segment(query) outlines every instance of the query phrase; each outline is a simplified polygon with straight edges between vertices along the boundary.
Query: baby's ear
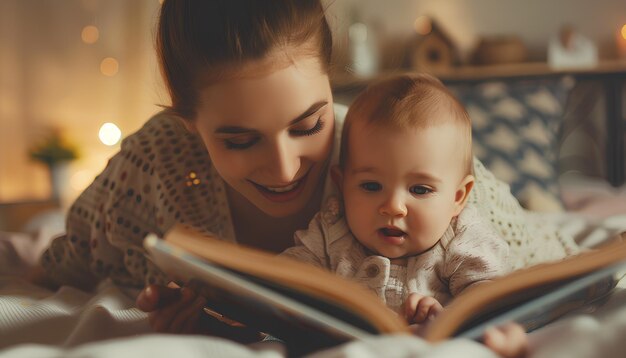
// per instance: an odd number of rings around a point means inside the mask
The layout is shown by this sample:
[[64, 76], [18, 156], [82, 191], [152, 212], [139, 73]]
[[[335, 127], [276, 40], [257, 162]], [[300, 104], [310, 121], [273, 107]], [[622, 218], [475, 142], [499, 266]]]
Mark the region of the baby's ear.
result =
[[459, 215], [463, 209], [466, 203], [470, 193], [473, 187], [475, 182], [475, 178], [471, 175], [467, 175], [461, 182], [457, 188], [455, 195], [455, 216]]
[[343, 186], [343, 173], [341, 169], [338, 165], [333, 165], [330, 170], [331, 179], [336, 186], [339, 192], [342, 192]]

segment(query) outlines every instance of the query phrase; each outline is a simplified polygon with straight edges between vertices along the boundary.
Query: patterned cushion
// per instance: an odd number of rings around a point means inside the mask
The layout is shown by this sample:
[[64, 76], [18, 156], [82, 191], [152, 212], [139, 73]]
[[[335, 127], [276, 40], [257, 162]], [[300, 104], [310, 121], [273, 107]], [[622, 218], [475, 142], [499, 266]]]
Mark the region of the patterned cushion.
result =
[[541, 211], [554, 211], [563, 209], [559, 194], [557, 178], [557, 151], [558, 137], [565, 101], [573, 80], [567, 78], [548, 80], [521, 80], [502, 82], [487, 82], [478, 84], [450, 86], [452, 90], [465, 106], [473, 122], [473, 145], [474, 153], [497, 178], [509, 184], [513, 194], [526, 209]]

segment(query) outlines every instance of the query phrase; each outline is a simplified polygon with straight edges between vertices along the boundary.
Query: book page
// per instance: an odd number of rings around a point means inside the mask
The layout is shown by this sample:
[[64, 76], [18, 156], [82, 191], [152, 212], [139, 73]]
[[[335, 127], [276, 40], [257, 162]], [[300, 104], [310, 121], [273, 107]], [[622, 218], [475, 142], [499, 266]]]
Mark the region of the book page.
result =
[[626, 269], [626, 264], [618, 264], [582, 277], [564, 282], [560, 282], [552, 287], [540, 286], [535, 289], [524, 292], [516, 303], [504, 307], [503, 312], [492, 317], [481, 317], [477, 312], [478, 320], [471, 320], [465, 325], [461, 326], [454, 336], [473, 339], [479, 339], [487, 328], [513, 321], [520, 324], [529, 332], [555, 320], [565, 314], [606, 297], [617, 284], [616, 272]]
[[518, 270], [472, 289], [471, 288], [459, 295], [429, 327], [426, 334], [428, 340], [435, 342], [466, 331], [471, 328], [475, 328], [471, 335], [473, 337], [479, 336], [487, 325], [500, 323], [510, 320], [514, 320], [525, 325], [530, 330], [542, 325], [559, 316], [606, 294], [616, 284], [615, 275], [621, 270], [625, 270], [626, 257], [626, 240], [617, 240], [609, 244], [554, 262], [545, 263]]
[[193, 285], [209, 302], [209, 308], [232, 319], [292, 343], [297, 340], [301, 344], [313, 343], [316, 349], [328, 347], [355, 339], [363, 339], [376, 332], [375, 328], [360, 319], [360, 328], [318, 309], [313, 305], [307, 305], [284, 294], [236, 273], [207, 262], [195, 256], [175, 248], [154, 236], [150, 236], [145, 240], [145, 245], [153, 261], [165, 272], [181, 282], [193, 281]]
[[[360, 327], [365, 330], [370, 330], [358, 322], [365, 322], [374, 327], [373, 333], [408, 333], [409, 329], [405, 321], [386, 307], [384, 303], [374, 293], [357, 283], [315, 266], [253, 248], [224, 241], [211, 237], [205, 237], [185, 227], [176, 226], [165, 235], [166, 242], [198, 257], [204, 261], [244, 276], [251, 280], [278, 291], [285, 287], [290, 294], [297, 292], [299, 297], [292, 295], [293, 300], [322, 309], [326, 305], [326, 312], [330, 315]], [[281, 292], [284, 296], [288, 292]]]

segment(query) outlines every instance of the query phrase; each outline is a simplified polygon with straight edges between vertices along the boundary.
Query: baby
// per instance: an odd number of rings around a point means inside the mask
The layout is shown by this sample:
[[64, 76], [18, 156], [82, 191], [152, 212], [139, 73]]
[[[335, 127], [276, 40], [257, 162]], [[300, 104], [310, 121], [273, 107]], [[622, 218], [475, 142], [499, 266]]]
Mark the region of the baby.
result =
[[307, 230], [298, 231], [295, 236], [296, 245], [282, 254], [331, 270], [341, 276], [360, 282], [379, 296], [388, 307], [406, 317], [409, 323], [426, 323], [440, 312], [451, 299], [467, 289], [506, 273], [511, 269], [507, 264], [508, 246], [466, 201], [474, 184], [471, 127], [471, 120], [464, 108], [439, 80], [427, 75], [392, 77], [369, 86], [351, 105], [344, 124], [339, 166], [332, 168], [332, 176], [342, 196], [341, 200], [331, 197], [311, 222]]

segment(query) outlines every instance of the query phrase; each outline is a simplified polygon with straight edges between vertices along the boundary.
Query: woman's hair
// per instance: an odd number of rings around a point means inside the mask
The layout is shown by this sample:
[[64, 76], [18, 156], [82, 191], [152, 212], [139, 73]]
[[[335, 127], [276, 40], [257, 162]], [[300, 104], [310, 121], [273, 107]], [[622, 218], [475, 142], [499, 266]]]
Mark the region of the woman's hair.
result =
[[349, 131], [355, 121], [362, 121], [368, 125], [401, 130], [420, 128], [426, 128], [445, 123], [453, 123], [459, 126], [463, 140], [456, 144], [461, 145], [465, 173], [470, 175], [473, 171], [473, 164], [471, 122], [469, 115], [463, 106], [453, 94], [435, 77], [425, 74], [399, 75], [377, 81], [366, 88], [352, 103], [346, 116], [342, 136], [340, 154], [340, 165], [342, 169], [346, 163]]
[[161, 8], [156, 39], [157, 53], [163, 76], [171, 98], [170, 110], [185, 119], [189, 120], [195, 117], [199, 94], [202, 87], [220, 78], [227, 69], [235, 69], [249, 61], [262, 59], [274, 50], [297, 51], [310, 51], [310, 54], [319, 58], [325, 71], [329, 71], [332, 47], [332, 38], [330, 29], [320, 0], [165, 0]]

